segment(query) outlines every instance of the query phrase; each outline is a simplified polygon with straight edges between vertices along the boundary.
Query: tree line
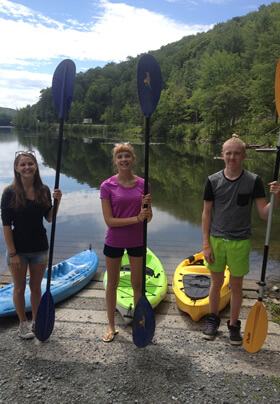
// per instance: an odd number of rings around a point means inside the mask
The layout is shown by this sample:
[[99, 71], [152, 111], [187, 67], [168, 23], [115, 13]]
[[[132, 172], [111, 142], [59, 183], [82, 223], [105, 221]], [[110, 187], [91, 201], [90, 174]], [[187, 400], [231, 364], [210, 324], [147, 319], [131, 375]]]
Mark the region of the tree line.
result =
[[12, 121], [16, 115], [16, 110], [10, 108], [6, 108], [0, 107], [0, 126], [10, 126]]
[[[274, 2], [267, 6], [260, 6], [258, 11], [250, 13], [243, 17], [236, 17], [224, 23], [217, 24], [208, 32], [184, 37], [179, 41], [170, 44], [150, 53], [157, 59], [161, 67], [163, 79], [163, 87], [159, 103], [151, 119], [151, 134], [165, 139], [186, 137], [194, 140], [205, 139], [218, 141], [236, 132], [259, 143], [263, 139], [267, 145], [275, 143], [275, 135], [273, 131], [277, 126], [277, 117], [275, 105], [274, 84], [276, 67], [280, 54], [280, 4]], [[143, 115], [138, 102], [136, 75], [139, 56], [135, 58], [129, 57], [122, 63], [109, 63], [102, 68], [98, 67], [77, 74], [73, 99], [68, 118], [69, 124], [81, 124], [84, 118], [91, 118], [94, 124], [106, 124], [110, 130], [129, 134], [143, 132]], [[57, 122], [57, 114], [53, 104], [51, 88], [41, 90], [39, 101], [35, 104], [19, 110], [13, 122], [17, 127], [35, 127], [38, 122], [47, 124]]]

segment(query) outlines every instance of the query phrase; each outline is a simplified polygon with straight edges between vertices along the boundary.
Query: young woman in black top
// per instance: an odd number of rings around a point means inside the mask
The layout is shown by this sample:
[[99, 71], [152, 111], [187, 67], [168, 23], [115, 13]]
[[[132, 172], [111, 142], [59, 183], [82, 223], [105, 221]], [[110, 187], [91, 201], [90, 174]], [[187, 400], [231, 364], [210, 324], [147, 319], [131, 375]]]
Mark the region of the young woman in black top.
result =
[[[1, 201], [1, 214], [3, 226], [3, 231], [7, 249], [7, 263], [11, 272], [14, 284], [13, 298], [16, 311], [19, 318], [19, 336], [26, 339], [34, 337], [34, 333], [36, 313], [41, 299], [41, 283], [47, 266], [48, 258], [48, 241], [45, 228], [43, 224], [43, 217], [50, 223], [52, 220], [52, 204], [50, 191], [48, 187], [42, 183], [36, 158], [33, 151], [17, 152], [14, 163], [14, 179], [12, 183], [4, 189]], [[32, 327], [28, 323], [25, 311], [25, 294], [27, 269], [30, 275], [29, 284], [31, 292], [32, 322]], [[58, 207], [62, 194], [60, 190], [56, 188], [52, 196], [58, 200]]]

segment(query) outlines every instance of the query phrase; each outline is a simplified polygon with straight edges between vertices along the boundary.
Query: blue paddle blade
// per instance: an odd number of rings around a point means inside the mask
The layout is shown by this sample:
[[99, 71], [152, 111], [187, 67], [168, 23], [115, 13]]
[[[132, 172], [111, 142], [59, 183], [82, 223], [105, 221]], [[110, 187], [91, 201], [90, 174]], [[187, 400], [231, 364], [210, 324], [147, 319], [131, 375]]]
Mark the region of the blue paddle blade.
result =
[[143, 348], [147, 346], [152, 340], [154, 335], [155, 329], [155, 317], [154, 312], [146, 296], [142, 295], [139, 300], [137, 304], [134, 312], [133, 323], [133, 341], [135, 345], [139, 348]]
[[65, 59], [58, 65], [54, 73], [52, 83], [52, 93], [53, 99], [55, 106], [60, 118], [64, 118], [68, 112], [70, 108], [73, 96], [75, 81], [76, 67], [74, 62], [69, 59]]
[[162, 82], [162, 78], [160, 66], [156, 60], [152, 55], [146, 54], [141, 57], [138, 63], [137, 76], [137, 80], [138, 96], [142, 111], [145, 117], [150, 117], [157, 105], [159, 101], [161, 92]]
[[35, 325], [35, 334], [38, 340], [43, 342], [49, 338], [52, 332], [54, 327], [55, 317], [55, 307], [54, 303], [53, 298], [49, 290], [47, 290], [42, 297], [37, 311]]

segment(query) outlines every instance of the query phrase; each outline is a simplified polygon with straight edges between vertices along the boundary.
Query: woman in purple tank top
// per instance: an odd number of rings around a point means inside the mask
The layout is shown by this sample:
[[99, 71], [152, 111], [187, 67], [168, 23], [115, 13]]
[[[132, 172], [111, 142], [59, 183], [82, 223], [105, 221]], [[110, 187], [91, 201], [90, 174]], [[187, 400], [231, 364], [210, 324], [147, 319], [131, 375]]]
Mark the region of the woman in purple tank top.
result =
[[105, 239], [104, 252], [107, 270], [107, 279], [106, 298], [108, 321], [108, 326], [103, 338], [103, 342], [110, 342], [118, 332], [115, 328], [116, 297], [120, 274], [120, 267], [124, 249], [126, 249], [130, 260], [131, 277], [131, 281], [134, 293], [134, 307], [135, 307], [141, 295], [142, 279], [143, 234], [143, 223], [146, 218], [149, 222], [152, 218], [152, 213], [150, 192], [144, 196], [144, 180], [133, 173], [132, 168], [135, 161], [135, 154], [133, 148], [128, 144], [119, 144], [113, 148], [113, 161], [118, 170], [117, 174], [104, 181], [101, 185], [100, 190], [100, 195], [104, 219], [107, 226], [107, 231]]

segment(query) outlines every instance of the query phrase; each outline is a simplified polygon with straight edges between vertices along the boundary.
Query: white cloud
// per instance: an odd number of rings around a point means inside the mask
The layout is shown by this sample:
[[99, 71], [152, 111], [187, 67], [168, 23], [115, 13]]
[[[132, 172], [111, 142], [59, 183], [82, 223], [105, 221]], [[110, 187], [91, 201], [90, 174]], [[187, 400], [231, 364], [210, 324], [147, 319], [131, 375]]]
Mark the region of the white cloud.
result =
[[[118, 62], [131, 55], [133, 56], [146, 51], [158, 49], [163, 45], [180, 39], [184, 36], [207, 30], [212, 26], [196, 25], [191, 26], [179, 23], [160, 14], [119, 3], [115, 4], [103, 0], [98, 3], [102, 9], [102, 15], [96, 20], [93, 15], [93, 21], [87, 25], [79, 25], [84, 31], [77, 30], [78, 21], [67, 20], [68, 25], [57, 22], [56, 26], [49, 27], [46, 21], [45, 25], [41, 16], [35, 20], [35, 14], [25, 22], [22, 17], [32, 13], [20, 13], [21, 20], [12, 20], [0, 19], [0, 35], [9, 39], [2, 44], [3, 48], [0, 58], [1, 64], [14, 59], [23, 60], [27, 59], [46, 60], [63, 56], [81, 60], [97, 60]], [[17, 32], [16, 36], [11, 33]]]
[[[111, 3], [107, 0], [96, 1], [99, 11], [98, 15], [92, 15], [89, 22], [82, 24], [75, 20], [69, 19], [63, 22], [56, 21], [19, 4], [4, 0], [0, 0], [0, 30], [1, 44], [0, 63], [2, 67], [0, 89], [0, 105], [13, 108], [26, 106], [26, 104], [32, 104], [38, 101], [40, 89], [44, 88], [51, 81], [42, 72], [47, 71], [47, 64], [51, 66], [48, 71], [54, 71], [53, 63], [57, 63], [64, 58], [70, 58], [74, 60], [77, 66], [77, 71], [82, 70], [82, 63], [86, 62], [90, 67], [90, 62], [102, 61], [104, 63], [112, 61], [117, 62], [124, 60], [129, 56], [137, 56], [138, 54], [158, 49], [163, 45], [176, 41], [185, 36], [210, 29], [213, 26], [197, 25], [187, 25], [173, 20], [161, 14], [149, 11], [143, 8], [138, 8], [122, 3]], [[13, 71], [19, 80], [13, 82], [9, 79]], [[25, 69], [18, 73], [18, 69]]]
[[0, 106], [4, 106], [14, 108], [27, 105], [36, 103], [39, 99], [41, 89], [51, 86], [52, 76], [51, 74], [47, 74], [33, 73], [29, 71], [25, 70], [10, 70], [0, 69]]

